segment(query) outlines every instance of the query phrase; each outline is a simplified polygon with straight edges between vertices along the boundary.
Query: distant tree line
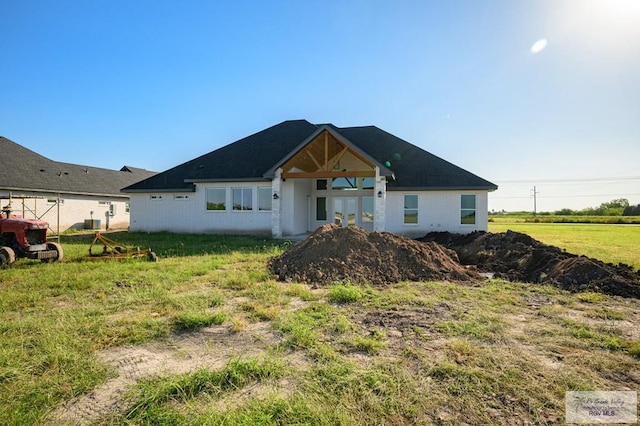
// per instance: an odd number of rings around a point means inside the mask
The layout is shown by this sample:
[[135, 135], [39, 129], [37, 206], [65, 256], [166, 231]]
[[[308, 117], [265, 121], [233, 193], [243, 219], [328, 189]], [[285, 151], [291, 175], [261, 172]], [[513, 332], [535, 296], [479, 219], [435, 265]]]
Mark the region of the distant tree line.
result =
[[570, 216], [568, 215], [599, 216], [640, 216], [640, 204], [633, 206], [629, 205], [629, 200], [622, 198], [620, 199], [616, 199], [609, 202], [602, 203], [599, 207], [590, 207], [580, 210], [574, 210], [566, 208], [556, 211], [552, 214], [559, 215], [563, 215]]

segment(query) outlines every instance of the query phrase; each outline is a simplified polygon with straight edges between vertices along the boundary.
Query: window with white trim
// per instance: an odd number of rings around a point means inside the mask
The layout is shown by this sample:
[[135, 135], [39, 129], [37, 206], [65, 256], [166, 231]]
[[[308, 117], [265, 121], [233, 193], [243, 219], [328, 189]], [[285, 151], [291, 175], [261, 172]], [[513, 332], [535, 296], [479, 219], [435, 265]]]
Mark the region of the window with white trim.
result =
[[183, 194], [174, 194], [173, 196], [174, 200], [179, 201], [187, 201], [190, 199], [189, 195]]
[[364, 177], [366, 178], [362, 178], [362, 189], [374, 189], [375, 185], [375, 178], [373, 177]]
[[157, 201], [161, 200], [162, 199], [162, 195], [150, 195], [150, 200]]
[[272, 211], [272, 202], [271, 187], [258, 187], [258, 211]]
[[253, 210], [252, 195], [252, 188], [232, 188], [232, 209], [235, 211], [249, 211]]
[[226, 211], [226, 188], [206, 188], [205, 192], [206, 206], [206, 211]]
[[476, 195], [466, 195], [461, 195], [461, 207], [460, 224], [476, 224]]
[[316, 200], [316, 220], [319, 221], [326, 221], [327, 219], [327, 201], [326, 197], [317, 197]]
[[362, 196], [362, 217], [361, 219], [363, 223], [372, 222], [374, 221], [374, 196]]
[[357, 177], [336, 177], [338, 178], [333, 178], [332, 183], [332, 190], [358, 190], [357, 181]]
[[418, 194], [404, 194], [404, 224], [418, 224]]

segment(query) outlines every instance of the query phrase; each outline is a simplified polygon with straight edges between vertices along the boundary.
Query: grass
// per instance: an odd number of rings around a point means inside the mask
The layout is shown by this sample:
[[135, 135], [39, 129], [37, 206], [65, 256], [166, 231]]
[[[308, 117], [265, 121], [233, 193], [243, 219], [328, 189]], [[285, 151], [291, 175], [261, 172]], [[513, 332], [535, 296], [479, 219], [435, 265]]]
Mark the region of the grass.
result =
[[571, 253], [595, 258], [608, 263], [625, 263], [640, 271], [640, 226], [632, 225], [580, 224], [517, 223], [493, 223], [489, 224], [489, 232], [503, 232], [510, 230], [527, 234], [544, 243], [562, 248]]
[[[83, 261], [91, 238], [84, 236], [63, 236], [65, 262], [46, 264], [21, 259], [11, 268], [0, 271], [0, 393], [0, 425], [45, 424], [64, 403], [100, 389], [105, 382], [119, 378], [113, 363], [106, 362], [101, 354], [121, 348], [139, 348], [158, 357], [179, 345], [181, 338], [198, 332], [207, 342], [198, 348], [227, 361], [185, 372], [154, 375], [129, 383], [122, 407], [91, 420], [94, 424], [269, 424], [500, 424], [509, 423], [558, 424], [564, 420], [564, 393], [569, 390], [620, 390], [636, 388], [640, 363], [640, 338], [636, 325], [640, 319], [640, 301], [590, 293], [570, 294], [552, 287], [491, 280], [476, 283], [406, 282], [384, 287], [358, 286], [343, 282], [319, 289], [305, 284], [273, 282], [265, 266], [269, 258], [286, 248], [283, 242], [247, 237], [158, 234], [119, 234], [113, 238], [124, 243], [152, 247], [161, 258], [156, 264], [142, 260]], [[176, 359], [185, 363], [194, 357], [187, 345], [175, 351]]]
[[548, 223], [571, 224], [640, 224], [640, 216], [601, 216], [579, 215], [557, 215], [545, 213], [541, 213], [537, 215], [516, 213], [508, 214], [491, 214], [489, 217], [490, 222], [499, 223]]
[[[130, 421], [136, 424], [141, 423], [148, 424], [181, 423], [185, 424], [191, 422], [189, 418], [174, 407], [178, 405], [187, 403], [203, 394], [211, 396], [219, 396], [230, 390], [236, 390], [251, 384], [276, 378], [282, 374], [283, 368], [275, 359], [264, 362], [253, 360], [242, 361], [234, 360], [220, 370], [214, 371], [202, 369], [195, 372], [172, 377], [158, 378], [142, 382], [133, 393], [131, 406], [119, 421]], [[119, 415], [114, 415], [111, 421], [118, 419]]]

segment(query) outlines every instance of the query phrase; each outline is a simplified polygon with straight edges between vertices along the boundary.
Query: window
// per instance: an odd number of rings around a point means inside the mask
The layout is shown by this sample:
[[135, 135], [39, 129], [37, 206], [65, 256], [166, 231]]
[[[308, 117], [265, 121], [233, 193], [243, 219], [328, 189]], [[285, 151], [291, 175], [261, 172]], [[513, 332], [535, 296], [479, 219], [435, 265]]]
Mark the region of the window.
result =
[[375, 178], [371, 177], [364, 177], [366, 178], [362, 178], [362, 189], [374, 189], [375, 183]]
[[461, 195], [461, 215], [460, 224], [476, 224], [476, 195]]
[[316, 202], [316, 220], [319, 221], [326, 221], [327, 219], [326, 198], [327, 197], [317, 197]]
[[373, 222], [374, 218], [374, 196], [362, 196], [362, 223], [369, 222]]
[[333, 178], [332, 185], [332, 190], [357, 190], [357, 179], [354, 177], [339, 177], [337, 178]]
[[226, 210], [226, 188], [206, 188], [206, 211], [222, 211]]
[[327, 188], [327, 180], [325, 179], [320, 179], [316, 181], [316, 190], [326, 190]]
[[248, 211], [253, 210], [252, 203], [252, 188], [232, 188], [232, 209], [235, 211]]
[[110, 202], [106, 201], [99, 201], [98, 204], [101, 205], [110, 205]]
[[181, 201], [188, 201], [189, 199], [189, 195], [175, 195], [173, 196], [174, 200]]
[[126, 203], [125, 204], [125, 214], [129, 214], [130, 212], [130, 203], [128, 202]]
[[150, 195], [150, 200], [157, 201], [162, 199], [162, 195]]
[[272, 210], [272, 204], [271, 187], [258, 187], [258, 211], [268, 211]]
[[47, 204], [50, 205], [54, 205], [58, 203], [58, 201], [60, 205], [64, 204], [64, 199], [57, 199], [53, 198], [55, 199], [47, 199]]
[[116, 215], [116, 205], [114, 204], [110, 204], [109, 207], [109, 215], [112, 217]]
[[405, 194], [404, 197], [404, 224], [418, 224], [418, 195], [414, 194]]

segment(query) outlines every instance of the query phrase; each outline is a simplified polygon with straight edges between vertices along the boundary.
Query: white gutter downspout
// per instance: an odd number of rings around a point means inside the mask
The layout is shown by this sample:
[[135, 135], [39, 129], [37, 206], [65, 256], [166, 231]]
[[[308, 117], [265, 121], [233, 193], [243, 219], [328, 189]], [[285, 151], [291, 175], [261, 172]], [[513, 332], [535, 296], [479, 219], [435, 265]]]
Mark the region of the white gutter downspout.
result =
[[385, 226], [386, 188], [386, 179], [384, 176], [380, 176], [380, 169], [377, 165], [375, 168], [374, 203], [374, 217], [373, 230], [376, 232], [381, 232], [385, 230]]
[[281, 190], [281, 182], [282, 184], [281, 175], [282, 170], [283, 169], [279, 168], [275, 171], [275, 175], [272, 181], [272, 238], [282, 238], [281, 213], [281, 205], [282, 207], [281, 199], [282, 195]]

